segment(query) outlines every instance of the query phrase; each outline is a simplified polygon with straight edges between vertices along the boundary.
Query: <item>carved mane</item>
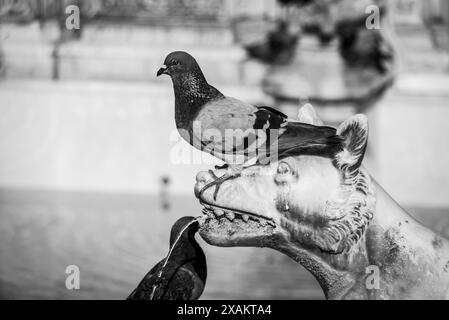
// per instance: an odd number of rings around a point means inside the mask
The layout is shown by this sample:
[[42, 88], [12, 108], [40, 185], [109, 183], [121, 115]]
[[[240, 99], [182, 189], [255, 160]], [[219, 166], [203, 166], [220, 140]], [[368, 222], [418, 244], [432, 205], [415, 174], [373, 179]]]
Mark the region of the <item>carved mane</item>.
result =
[[[336, 154], [332, 162], [334, 166], [341, 174], [340, 188], [337, 199], [327, 202], [322, 217], [321, 226], [315, 227], [308, 225], [301, 225], [299, 233], [313, 235], [305, 240], [306, 244], [318, 246], [322, 251], [333, 254], [337, 254], [347, 251], [363, 237], [364, 233], [373, 217], [375, 206], [375, 191], [369, 175], [361, 166], [368, 140], [368, 124], [364, 115], [355, 115], [348, 120], [339, 127], [337, 133], [345, 138], [345, 145], [342, 151]], [[320, 126], [322, 122], [311, 105], [307, 105], [302, 107], [299, 113], [299, 120]], [[286, 223], [292, 231], [298, 228]]]
[[321, 244], [324, 250], [330, 253], [339, 253], [347, 251], [361, 239], [364, 233], [373, 217], [375, 201], [375, 196], [370, 176], [361, 166], [367, 145], [368, 135], [368, 125], [365, 117], [361, 115], [356, 115], [347, 121], [338, 129], [338, 133], [346, 138], [346, 145], [343, 151], [337, 154], [333, 162], [334, 166], [341, 172], [341, 180], [339, 198], [327, 204], [324, 215], [327, 219], [327, 225], [323, 234]]
[[322, 250], [335, 254], [347, 251], [362, 238], [363, 235], [373, 217], [374, 212], [375, 200], [374, 192], [369, 174], [362, 167], [355, 170], [342, 171], [342, 182], [340, 192], [340, 199], [334, 201], [328, 204], [325, 210], [325, 216], [329, 219], [321, 237], [321, 241]]

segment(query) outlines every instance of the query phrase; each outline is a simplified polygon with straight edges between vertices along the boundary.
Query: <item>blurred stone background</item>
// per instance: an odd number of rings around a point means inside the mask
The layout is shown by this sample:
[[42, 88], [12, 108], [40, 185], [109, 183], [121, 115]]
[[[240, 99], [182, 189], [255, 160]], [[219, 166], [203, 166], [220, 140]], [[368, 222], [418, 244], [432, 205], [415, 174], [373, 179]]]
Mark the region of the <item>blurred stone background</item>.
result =
[[[170, 226], [180, 216], [201, 214], [193, 193], [194, 177], [199, 170], [208, 169], [213, 161], [179, 141], [174, 125], [172, 88], [169, 78], [156, 78], [156, 72], [168, 52], [175, 50], [187, 51], [196, 57], [209, 81], [224, 93], [249, 102], [274, 105], [294, 118], [301, 101], [284, 103], [265, 93], [261, 85], [270, 68], [248, 58], [237, 37], [235, 22], [241, 19], [272, 19], [283, 12], [275, 0], [107, 1], [0, 0], [0, 298], [28, 298], [121, 299], [127, 296], [148, 269], [166, 254]], [[449, 1], [391, 0], [391, 27], [398, 58], [398, 71], [393, 87], [368, 107], [352, 103], [314, 104], [327, 124], [336, 125], [355, 112], [367, 113], [370, 123], [370, 142], [365, 164], [376, 179], [399, 203], [431, 228], [449, 236], [449, 59]], [[313, 277], [288, 258], [267, 249], [245, 248], [215, 248], [201, 242], [208, 258], [209, 278], [203, 298], [324, 298]], [[335, 42], [321, 48], [314, 37], [304, 35], [298, 47], [298, 54], [310, 72], [297, 83], [290, 84], [304, 98], [341, 95], [344, 79]], [[72, 2], [82, 7], [81, 30], [66, 31], [64, 7]], [[65, 266], [77, 264], [81, 272], [81, 290], [70, 291], [65, 288]], [[178, 163], [172, 159], [183, 152], [195, 159], [209, 160], [206, 164]]]

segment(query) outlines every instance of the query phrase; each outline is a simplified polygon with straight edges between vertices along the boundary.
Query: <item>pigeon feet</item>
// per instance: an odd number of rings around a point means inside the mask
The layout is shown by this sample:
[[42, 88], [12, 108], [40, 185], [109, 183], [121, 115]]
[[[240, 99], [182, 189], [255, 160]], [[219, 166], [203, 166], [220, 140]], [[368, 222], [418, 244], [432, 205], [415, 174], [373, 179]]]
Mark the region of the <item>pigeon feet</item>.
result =
[[215, 169], [218, 170], [222, 169], [226, 169], [228, 168], [228, 164], [226, 163], [220, 166], [218, 165], [215, 165]]
[[215, 186], [214, 194], [213, 195], [214, 201], [216, 201], [217, 196], [219, 188], [220, 188], [221, 184], [230, 179], [238, 177], [241, 173], [226, 173], [220, 177], [217, 177], [213, 171], [209, 169], [209, 172], [214, 179], [215, 180], [205, 185], [200, 191], [199, 195], [201, 196], [204, 191], [213, 186]]

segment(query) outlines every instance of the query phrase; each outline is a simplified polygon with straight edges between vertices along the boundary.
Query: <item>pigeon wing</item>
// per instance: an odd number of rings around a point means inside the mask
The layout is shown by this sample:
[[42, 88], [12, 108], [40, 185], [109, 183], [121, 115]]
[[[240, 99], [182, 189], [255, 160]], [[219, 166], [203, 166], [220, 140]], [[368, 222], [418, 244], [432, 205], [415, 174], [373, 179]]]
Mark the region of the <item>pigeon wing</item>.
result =
[[159, 284], [157, 279], [159, 279], [158, 274], [162, 267], [165, 260], [162, 260], [151, 269], [144, 277], [138, 285], [128, 297], [127, 300], [150, 300], [153, 293], [153, 288]]
[[256, 107], [252, 105], [230, 97], [228, 97], [212, 102], [204, 106], [196, 119], [198, 122], [196, 126], [194, 124], [194, 139], [200, 140], [204, 151], [211, 153], [224, 161], [224, 155], [235, 154], [247, 154], [247, 157], [253, 157], [248, 153], [254, 153], [259, 145], [265, 145], [271, 131], [275, 129], [275, 137], [284, 131], [283, 127], [287, 126], [287, 116], [284, 114], [270, 107]]
[[169, 284], [164, 297], [164, 300], [194, 300], [198, 299], [201, 295], [204, 289], [204, 283], [195, 272], [192, 268], [190, 264], [182, 265], [173, 276]]

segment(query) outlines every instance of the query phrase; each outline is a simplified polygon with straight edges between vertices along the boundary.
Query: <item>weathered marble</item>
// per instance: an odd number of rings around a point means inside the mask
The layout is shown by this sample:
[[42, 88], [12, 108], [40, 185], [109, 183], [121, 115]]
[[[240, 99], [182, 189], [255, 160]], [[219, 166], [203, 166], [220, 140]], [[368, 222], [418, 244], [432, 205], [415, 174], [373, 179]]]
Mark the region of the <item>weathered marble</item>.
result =
[[[227, 181], [221, 186], [215, 201], [212, 189], [198, 192], [214, 178], [209, 172], [199, 172], [195, 192], [207, 213], [199, 233], [206, 242], [216, 246], [233, 247], [237, 246], [268, 247], [282, 252], [303, 266], [316, 277], [327, 299], [449, 299], [449, 240], [426, 228], [414, 219], [392, 199], [361, 165], [366, 148], [368, 137], [367, 118], [357, 114], [344, 122], [336, 131], [346, 139], [345, 148], [331, 159], [305, 155], [287, 158], [266, 166], [258, 165], [246, 168], [239, 177]], [[309, 106], [300, 110], [299, 120], [319, 125], [320, 121]], [[216, 172], [216, 176], [221, 176], [221, 172]]]

